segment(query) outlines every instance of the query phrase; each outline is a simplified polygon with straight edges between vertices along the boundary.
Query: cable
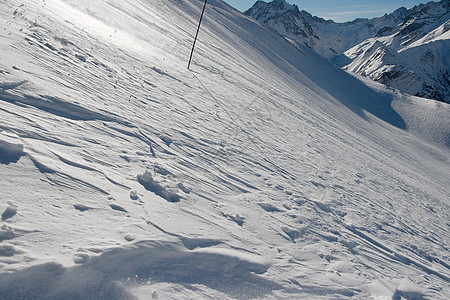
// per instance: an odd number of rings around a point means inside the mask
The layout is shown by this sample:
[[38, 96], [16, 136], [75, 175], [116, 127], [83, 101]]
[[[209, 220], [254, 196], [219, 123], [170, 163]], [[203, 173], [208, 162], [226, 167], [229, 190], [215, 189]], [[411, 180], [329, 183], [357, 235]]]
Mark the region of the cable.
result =
[[191, 61], [192, 59], [195, 46], [198, 36], [200, 28], [204, 13], [206, 8], [207, 0], [205, 0], [203, 8], [199, 22], [196, 34], [194, 39], [193, 46], [191, 52], [190, 57], [187, 68], [188, 70], [190, 67]]

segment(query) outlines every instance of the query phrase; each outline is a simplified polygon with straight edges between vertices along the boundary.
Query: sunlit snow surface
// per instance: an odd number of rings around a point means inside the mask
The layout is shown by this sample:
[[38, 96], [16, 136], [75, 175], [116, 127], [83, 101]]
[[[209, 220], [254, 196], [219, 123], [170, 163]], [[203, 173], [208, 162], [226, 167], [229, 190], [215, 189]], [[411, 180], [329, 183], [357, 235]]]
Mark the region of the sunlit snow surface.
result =
[[30, 1], [0, 0], [0, 214], [0, 299], [371, 299], [447, 299], [450, 295], [450, 210], [449, 206], [450, 164], [450, 105], [408, 96], [352, 76], [325, 61], [307, 48], [296, 48], [269, 29], [265, 29], [219, 0], [209, 1], [190, 72], [186, 65], [203, 2], [198, 0], [107, 1], [61, 0]]

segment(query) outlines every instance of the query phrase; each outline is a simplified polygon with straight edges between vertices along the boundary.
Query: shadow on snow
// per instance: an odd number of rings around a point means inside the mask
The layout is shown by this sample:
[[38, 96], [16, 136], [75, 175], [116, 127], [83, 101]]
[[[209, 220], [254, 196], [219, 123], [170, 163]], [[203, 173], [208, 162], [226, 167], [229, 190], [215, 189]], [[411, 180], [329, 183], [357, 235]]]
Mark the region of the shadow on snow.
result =
[[200, 284], [224, 293], [234, 298], [239, 299], [259, 298], [281, 287], [277, 284], [255, 274], [264, 273], [270, 266], [234, 255], [230, 255], [227, 251], [212, 251], [205, 249], [188, 250], [181, 243], [149, 241], [144, 241], [122, 248], [116, 248], [108, 251], [82, 265], [66, 268], [54, 262], [32, 267], [12, 274], [0, 274], [0, 299], [134, 299], [133, 295], [128, 291], [126, 282], [132, 277], [134, 285], [145, 284], [150, 280], [154, 282], [165, 282], [181, 284], [188, 288], [192, 284]]

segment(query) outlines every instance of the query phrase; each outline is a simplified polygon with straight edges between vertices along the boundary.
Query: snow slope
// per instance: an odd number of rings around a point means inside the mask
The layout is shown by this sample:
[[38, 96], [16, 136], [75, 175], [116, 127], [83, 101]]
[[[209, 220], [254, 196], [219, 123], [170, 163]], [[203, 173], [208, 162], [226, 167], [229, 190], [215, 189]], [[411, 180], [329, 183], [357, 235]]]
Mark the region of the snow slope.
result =
[[190, 72], [186, 66], [203, 1], [194, 0], [92, 0], [9, 0], [0, 2], [0, 89], [0, 208], [3, 213], [0, 228], [0, 298], [5, 299], [364, 299], [444, 299], [449, 297], [450, 268], [449, 263], [450, 105], [405, 95], [340, 70], [305, 46], [294, 47], [278, 34], [259, 25], [219, 0], [209, 1]]

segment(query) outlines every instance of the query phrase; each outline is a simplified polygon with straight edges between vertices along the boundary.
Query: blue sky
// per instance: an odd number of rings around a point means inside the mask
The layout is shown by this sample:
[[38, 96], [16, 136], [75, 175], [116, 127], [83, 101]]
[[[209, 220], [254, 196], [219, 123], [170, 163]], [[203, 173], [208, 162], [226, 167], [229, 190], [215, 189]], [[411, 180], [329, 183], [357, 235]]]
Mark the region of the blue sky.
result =
[[[349, 21], [358, 18], [371, 18], [383, 15], [385, 13], [393, 12], [394, 10], [403, 6], [409, 8], [413, 7], [415, 5], [428, 2], [428, 0], [423, 1], [417, 0], [286, 0], [289, 3], [298, 5], [301, 10], [305, 10], [316, 16], [319, 16], [328, 19], [332, 19], [338, 22]], [[237, 9], [243, 11], [251, 7], [257, 0], [223, 0]], [[265, 0], [265, 2], [269, 2], [272, 0]]]

